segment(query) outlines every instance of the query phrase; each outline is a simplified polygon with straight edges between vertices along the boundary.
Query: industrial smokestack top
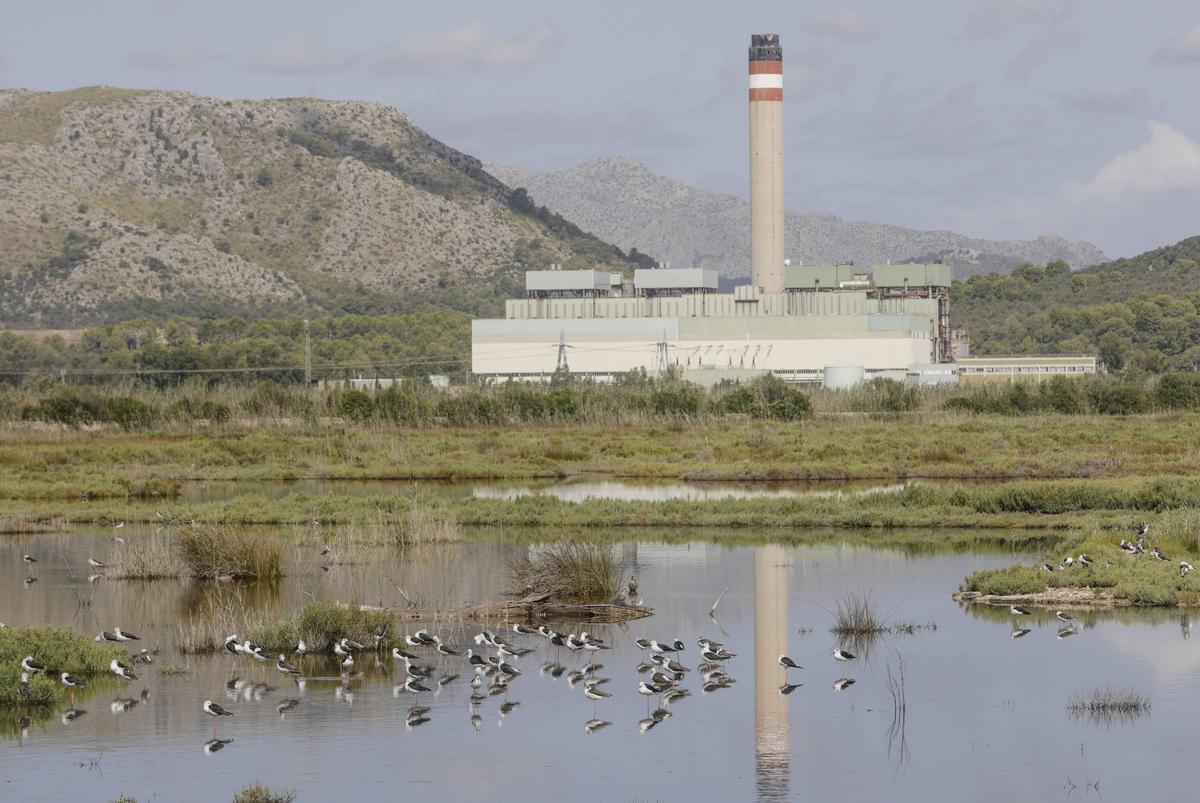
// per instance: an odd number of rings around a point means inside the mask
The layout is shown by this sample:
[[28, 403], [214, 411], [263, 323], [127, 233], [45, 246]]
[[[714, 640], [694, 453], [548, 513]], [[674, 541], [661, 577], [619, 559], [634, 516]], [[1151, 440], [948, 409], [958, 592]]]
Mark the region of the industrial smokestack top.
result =
[[784, 283], [783, 130], [782, 100], [783, 94], [782, 49], [779, 34], [752, 34], [749, 53], [750, 175], [752, 284], [768, 294], [782, 292]]
[[782, 61], [782, 48], [780, 44], [780, 38], [778, 34], [757, 34], [751, 36], [751, 45], [749, 51], [749, 61]]

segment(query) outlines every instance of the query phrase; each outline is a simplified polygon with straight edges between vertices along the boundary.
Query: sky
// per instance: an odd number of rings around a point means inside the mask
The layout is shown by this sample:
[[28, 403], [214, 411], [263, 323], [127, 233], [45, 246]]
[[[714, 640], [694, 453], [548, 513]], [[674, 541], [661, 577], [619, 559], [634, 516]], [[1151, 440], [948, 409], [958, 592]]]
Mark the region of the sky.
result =
[[748, 191], [746, 51], [751, 33], [778, 32], [784, 48], [786, 198], [788, 209], [1001, 239], [1053, 234], [1093, 242], [1111, 256], [1127, 256], [1200, 233], [1200, 4], [1193, 0], [866, 0], [849, 4], [783, 1], [611, 3], [459, 0], [453, 4], [365, 0], [268, 2], [264, 0], [117, 0], [113, 3], [6, 0], [0, 36], [0, 87], [57, 90], [89, 85], [176, 89], [225, 98], [309, 96], [379, 101], [399, 108], [438, 139], [483, 160], [540, 170], [565, 168], [598, 156], [627, 156], [684, 183], [745, 197]]

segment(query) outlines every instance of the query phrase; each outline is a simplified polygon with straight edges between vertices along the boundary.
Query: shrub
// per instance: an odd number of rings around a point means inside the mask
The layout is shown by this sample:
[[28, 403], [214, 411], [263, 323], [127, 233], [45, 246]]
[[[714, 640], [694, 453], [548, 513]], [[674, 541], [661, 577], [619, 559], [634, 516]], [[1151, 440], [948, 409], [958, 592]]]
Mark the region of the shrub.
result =
[[1088, 390], [1089, 402], [1094, 412], [1115, 415], [1127, 415], [1146, 411], [1149, 406], [1149, 398], [1142, 388], [1129, 383], [1113, 384], [1101, 382], [1096, 382], [1091, 384]]
[[[112, 659], [128, 659], [123, 649], [110, 644], [98, 644], [65, 628], [49, 627], [31, 627], [15, 628], [0, 628], [0, 707], [12, 707], [20, 705], [51, 705], [60, 700], [65, 688], [58, 680], [58, 673], [67, 672], [84, 680], [107, 673]], [[29, 655], [46, 667], [47, 672], [31, 675], [31, 696], [23, 701], [19, 694], [20, 661]]]
[[355, 605], [346, 606], [324, 601], [310, 604], [293, 616], [278, 621], [252, 626], [248, 631], [248, 637], [262, 646], [269, 653], [289, 652], [294, 649], [299, 640], [303, 639], [310, 650], [316, 652], [329, 652], [338, 639], [345, 637], [369, 646], [373, 645], [376, 633], [380, 634], [383, 646], [388, 646], [396, 639], [395, 618], [386, 611], [364, 610]]
[[155, 418], [154, 409], [149, 405], [137, 399], [129, 397], [118, 397], [110, 401], [108, 418], [126, 430], [150, 426]]
[[349, 389], [342, 392], [338, 410], [339, 415], [351, 420], [360, 422], [368, 420], [373, 417], [375, 410], [375, 403], [373, 398], [368, 394], [362, 391]]
[[292, 803], [298, 795], [292, 790], [278, 791], [272, 790], [260, 782], [256, 782], [252, 785], [246, 786], [236, 793], [233, 799], [233, 803]]
[[375, 410], [380, 418], [391, 423], [403, 426], [419, 426], [428, 422], [432, 415], [432, 406], [424, 399], [411, 392], [403, 390], [394, 385], [378, 394], [374, 401]]
[[830, 631], [841, 638], [860, 638], [876, 636], [884, 632], [887, 628], [876, 612], [874, 604], [869, 594], [851, 593], [838, 602], [834, 625]]
[[1200, 374], [1190, 373], [1171, 373], [1163, 376], [1159, 379], [1154, 391], [1155, 403], [1159, 408], [1169, 410], [1200, 410]]
[[623, 583], [618, 564], [608, 551], [583, 541], [561, 541], [544, 548], [535, 548], [527, 555], [513, 562], [514, 589], [522, 596], [529, 594], [544, 594], [554, 601], [572, 603], [596, 603], [607, 602], [615, 598]]
[[283, 545], [277, 536], [259, 531], [213, 526], [196, 526], [183, 531], [180, 541], [181, 557], [191, 576], [198, 579], [232, 578], [269, 579], [283, 577]]
[[657, 415], [666, 417], [685, 418], [695, 417], [699, 413], [702, 400], [702, 390], [691, 383], [677, 382], [664, 387], [656, 388], [651, 395], [651, 407]]

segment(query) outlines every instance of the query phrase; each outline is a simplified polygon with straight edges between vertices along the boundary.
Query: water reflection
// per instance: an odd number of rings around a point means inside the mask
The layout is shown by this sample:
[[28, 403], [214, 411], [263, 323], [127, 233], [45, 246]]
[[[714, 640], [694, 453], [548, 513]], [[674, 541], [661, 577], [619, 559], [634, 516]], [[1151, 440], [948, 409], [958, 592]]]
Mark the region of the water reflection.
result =
[[760, 800], [786, 800], [788, 796], [790, 752], [788, 696], [778, 693], [782, 670], [778, 664], [778, 656], [788, 653], [789, 621], [789, 571], [787, 550], [780, 546], [764, 546], [756, 550], [754, 561], [754, 624], [755, 696], [755, 742], [756, 788]]
[[[509, 683], [473, 682], [463, 661], [422, 652], [420, 663], [435, 667], [419, 695], [404, 691], [405, 668], [387, 656], [361, 652], [349, 672], [326, 654], [289, 657], [306, 676], [293, 680], [244, 656], [181, 656], [178, 624], [234, 598], [261, 617], [292, 614], [314, 599], [404, 602], [396, 586], [413, 598], [454, 604], [495, 599], [509, 586], [509, 562], [528, 548], [520, 535], [501, 531], [438, 551], [381, 551], [365, 562], [320, 573], [308, 552], [298, 548], [283, 582], [259, 586], [194, 585], [186, 581], [88, 584], [79, 567], [103, 546], [104, 533], [0, 541], [0, 620], [11, 626], [54, 623], [88, 635], [120, 625], [160, 652], [134, 684], [97, 676], [69, 707], [0, 714], [0, 756], [19, 755], [22, 771], [7, 779], [6, 796], [15, 799], [116, 799], [123, 790], [142, 800], [186, 776], [196, 799], [225, 799], [252, 782], [299, 789], [307, 800], [344, 797], [344, 777], [365, 779], [355, 794], [364, 799], [463, 799], [478, 793], [478, 777], [506, 777], [529, 802], [580, 797], [579, 766], [606, 799], [789, 799], [791, 774], [801, 777], [806, 798], [939, 800], [950, 787], [972, 800], [1044, 799], [1067, 778], [1096, 777], [1099, 767], [1152, 764], [1152, 772], [1104, 776], [1109, 799], [1170, 799], [1200, 780], [1189, 762], [1161, 760], [1162, 746], [1189, 744], [1200, 699], [1200, 647], [1181, 637], [1191, 629], [1188, 611], [1124, 609], [1080, 612], [1077, 635], [1059, 640], [1053, 610], [1021, 618], [1019, 639], [1007, 608], [957, 607], [949, 594], [966, 572], [1012, 562], [1011, 552], [909, 554], [897, 547], [873, 548], [861, 538], [835, 533], [810, 546], [720, 546], [675, 535], [675, 542], [633, 542], [626, 530], [598, 533], [636, 574], [655, 616], [620, 627], [587, 627], [614, 646], [593, 658], [546, 644], [540, 637], [509, 636], [536, 651], [514, 661], [524, 674]], [[872, 661], [834, 662], [833, 611], [848, 591], [868, 592], [891, 619], [938, 625], [884, 637]], [[638, 638], [685, 639], [688, 697], [647, 704], [637, 692]], [[1131, 687], [1154, 701], [1153, 715], [1100, 724], [1066, 710], [1073, 695]], [[736, 654], [727, 670], [746, 682], [706, 688], [694, 642], [697, 635], [715, 637]], [[456, 649], [468, 647], [481, 624], [442, 620], [403, 626], [430, 628]], [[62, 772], [63, 762], [92, 756], [104, 744], [104, 775]], [[216, 743], [201, 704], [208, 698], [236, 713], [221, 723]], [[905, 653], [904, 716], [898, 716], [889, 688], [901, 666], [895, 647]], [[22, 551], [48, 556], [38, 566], [41, 582], [25, 590]], [[610, 699], [588, 700], [583, 689], [593, 672], [609, 678]], [[800, 661], [790, 689], [776, 660], [782, 652]], [[717, 634], [708, 610], [724, 588]], [[221, 751], [219, 773], [201, 762]], [[835, 683], [852, 675], [856, 683], [835, 692]], [[812, 630], [798, 638], [792, 621]]]

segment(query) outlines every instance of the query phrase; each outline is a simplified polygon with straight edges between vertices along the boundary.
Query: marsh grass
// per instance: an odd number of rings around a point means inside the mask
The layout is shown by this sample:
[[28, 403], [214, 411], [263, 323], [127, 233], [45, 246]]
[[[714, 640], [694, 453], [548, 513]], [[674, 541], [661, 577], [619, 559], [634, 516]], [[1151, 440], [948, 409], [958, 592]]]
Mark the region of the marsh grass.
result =
[[197, 579], [278, 579], [284, 576], [283, 543], [274, 533], [220, 525], [203, 525], [184, 529], [180, 539], [181, 558], [191, 576]]
[[111, 579], [134, 580], [149, 580], [175, 578], [183, 576], [187, 569], [179, 558], [173, 553], [169, 536], [164, 533], [133, 539], [127, 539], [124, 544], [118, 544], [116, 549], [108, 557], [107, 576]]
[[[1200, 602], [1200, 572], [1181, 577], [1179, 573], [1180, 560], [1197, 563], [1197, 552], [1190, 550], [1193, 534], [1189, 522], [1194, 520], [1194, 512], [1173, 511], [1155, 522], [1146, 545], [1146, 554], [1135, 558], [1125, 554], [1117, 545], [1122, 537], [1131, 538], [1136, 525], [1091, 535], [1066, 538], [1055, 552], [1046, 554], [1035, 566], [1018, 565], [974, 572], [965, 579], [963, 590], [1003, 596], [1041, 593], [1058, 589], [1110, 589], [1114, 599], [1144, 606], [1173, 606]], [[1077, 563], [1068, 568], [1060, 568], [1066, 555], [1076, 557], [1087, 553], [1095, 562], [1087, 569]], [[1152, 546], [1158, 546], [1171, 560], [1157, 561], [1149, 554]], [[1052, 572], [1044, 571], [1040, 566], [1044, 561], [1057, 568]]]
[[174, 665], [169, 665], [161, 668], [159, 674], [163, 677], [176, 677], [185, 676], [191, 674], [191, 670], [185, 667]]
[[1133, 689], [1114, 690], [1110, 688], [1092, 690], [1089, 694], [1075, 694], [1067, 703], [1068, 713], [1074, 717], [1086, 717], [1096, 721], [1108, 724], [1118, 719], [1122, 721], [1130, 722], [1150, 713], [1151, 705], [1149, 696], [1144, 696]]
[[[127, 660], [127, 654], [118, 647], [106, 644], [97, 644], [64, 628], [50, 627], [9, 628], [0, 628], [0, 708], [23, 706], [46, 706], [55, 704], [65, 697], [67, 691], [58, 680], [58, 673], [66, 672], [86, 680], [105, 674], [112, 659]], [[36, 661], [44, 665], [48, 671], [30, 676], [30, 696], [22, 700], [18, 692], [21, 672], [20, 661], [28, 655], [32, 655]]]
[[433, 499], [418, 498], [413, 501], [406, 514], [399, 513], [391, 531], [393, 542], [398, 546], [407, 546], [434, 543], [451, 543], [463, 540], [462, 530], [455, 510], [445, 503]]
[[261, 782], [257, 782], [243, 788], [236, 793], [233, 799], [233, 803], [293, 803], [297, 797], [297, 793], [291, 790], [278, 791], [270, 789]]
[[514, 591], [522, 596], [530, 594], [546, 595], [555, 602], [576, 603], [606, 603], [616, 598], [624, 583], [619, 565], [609, 550], [586, 542], [575, 540], [563, 540], [545, 547], [531, 549], [528, 554], [512, 562]]
[[854, 639], [859, 640], [875, 638], [889, 631], [887, 625], [877, 612], [870, 594], [851, 592], [838, 602], [832, 633], [842, 639]]
[[324, 601], [311, 604], [292, 616], [273, 622], [264, 621], [247, 629], [248, 638], [263, 646], [269, 653], [290, 653], [302, 638], [311, 652], [329, 652], [337, 640], [344, 637], [357, 641], [369, 647], [374, 646], [376, 632], [381, 635], [381, 646], [390, 647], [396, 639], [395, 621], [392, 615], [384, 611], [368, 611], [353, 605], [346, 606]]
[[267, 615], [260, 607], [248, 605], [239, 592], [231, 595], [205, 595], [188, 618], [179, 622], [177, 642], [181, 653], [188, 654], [204, 654], [218, 652], [223, 649], [226, 637], [231, 634], [244, 634], [249, 629], [261, 626], [267, 621]]

